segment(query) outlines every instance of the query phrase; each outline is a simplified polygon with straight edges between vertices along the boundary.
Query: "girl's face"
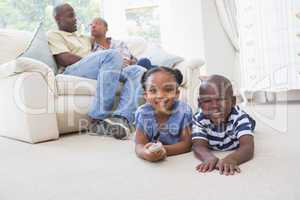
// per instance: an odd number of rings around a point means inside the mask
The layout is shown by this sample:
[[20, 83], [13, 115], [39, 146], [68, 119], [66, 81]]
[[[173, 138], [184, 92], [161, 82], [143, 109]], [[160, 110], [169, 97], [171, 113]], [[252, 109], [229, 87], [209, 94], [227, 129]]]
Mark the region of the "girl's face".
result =
[[177, 84], [175, 78], [170, 73], [162, 71], [161, 71], [151, 74], [148, 78], [146, 82], [146, 89], [144, 95], [144, 96], [148, 103], [150, 103], [153, 107], [157, 113], [161, 113], [170, 114], [171, 111], [175, 100], [179, 98], [179, 92]]

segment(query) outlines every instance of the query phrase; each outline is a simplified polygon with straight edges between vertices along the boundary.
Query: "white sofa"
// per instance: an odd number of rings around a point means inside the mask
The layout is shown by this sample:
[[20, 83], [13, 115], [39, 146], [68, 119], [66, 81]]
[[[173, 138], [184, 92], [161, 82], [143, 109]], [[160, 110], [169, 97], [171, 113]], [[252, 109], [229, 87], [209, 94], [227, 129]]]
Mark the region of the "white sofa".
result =
[[[28, 42], [32, 38], [32, 33], [19, 31], [4, 30], [0, 30], [0, 41], [1, 45], [0, 58], [0, 92], [2, 96], [0, 99], [0, 135], [2, 136], [32, 143], [36, 143], [55, 139], [59, 138], [60, 134], [75, 132], [87, 126], [88, 118], [87, 113], [92, 99], [95, 93], [96, 81], [80, 77], [61, 75], [55, 75], [53, 71], [45, 64], [39, 61], [28, 58], [16, 58], [25, 49]], [[204, 63], [200, 60], [183, 60], [174, 67], [180, 69], [184, 76], [184, 87], [182, 90], [180, 99], [191, 105], [196, 110], [196, 105], [194, 99], [198, 85], [198, 77], [200, 72], [200, 68]], [[147, 52], [147, 45], [143, 44], [139, 45], [140, 40], [129, 39], [127, 44], [133, 53], [142, 55], [143, 52]]]

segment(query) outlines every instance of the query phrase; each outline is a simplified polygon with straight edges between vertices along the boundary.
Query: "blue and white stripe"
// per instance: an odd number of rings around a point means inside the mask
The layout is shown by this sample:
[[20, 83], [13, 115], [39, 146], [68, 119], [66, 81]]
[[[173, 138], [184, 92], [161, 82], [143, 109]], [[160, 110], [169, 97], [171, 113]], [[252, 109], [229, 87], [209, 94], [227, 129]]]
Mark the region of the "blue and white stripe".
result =
[[244, 135], [252, 135], [255, 127], [255, 122], [249, 115], [239, 108], [239, 106], [233, 107], [229, 117], [228, 121], [221, 126], [216, 127], [209, 119], [205, 117], [203, 113], [201, 112], [196, 113], [193, 117], [193, 121], [192, 138], [193, 141], [201, 139], [208, 141], [210, 148], [214, 150], [223, 151], [231, 150], [235, 149], [239, 147], [239, 138]]

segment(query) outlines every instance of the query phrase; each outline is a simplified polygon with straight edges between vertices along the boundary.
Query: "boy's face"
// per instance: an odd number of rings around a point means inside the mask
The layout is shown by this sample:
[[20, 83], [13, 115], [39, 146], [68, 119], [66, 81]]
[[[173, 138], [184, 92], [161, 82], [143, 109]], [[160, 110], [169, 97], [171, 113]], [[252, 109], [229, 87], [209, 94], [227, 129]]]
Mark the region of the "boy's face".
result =
[[104, 23], [104, 22], [98, 19], [94, 19], [90, 25], [90, 28], [91, 34], [93, 37], [106, 36], [107, 28]]
[[173, 76], [166, 72], [158, 72], [153, 74], [148, 78], [144, 95], [145, 99], [152, 105], [156, 112], [161, 113], [169, 114], [172, 110], [173, 105], [175, 100], [178, 98], [179, 94], [179, 90], [178, 90], [176, 81], [175, 81]]
[[[229, 116], [232, 108], [233, 107], [235, 106], [235, 99], [230, 92], [226, 91], [226, 88], [220, 88], [216, 87], [215, 88], [213, 84], [209, 84], [211, 85], [208, 85], [204, 88], [200, 88], [200, 94], [198, 100], [199, 106], [206, 117], [210, 119], [215, 125], [218, 125], [224, 122], [227, 122]], [[225, 92], [221, 92], [221, 91], [225, 91]]]

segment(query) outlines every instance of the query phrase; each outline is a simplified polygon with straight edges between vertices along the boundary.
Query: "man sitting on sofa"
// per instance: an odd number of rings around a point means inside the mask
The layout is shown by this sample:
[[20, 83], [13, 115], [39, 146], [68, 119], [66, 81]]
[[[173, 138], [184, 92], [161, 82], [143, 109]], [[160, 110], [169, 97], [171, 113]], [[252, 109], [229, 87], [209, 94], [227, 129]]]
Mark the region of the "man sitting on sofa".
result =
[[136, 64], [145, 68], [148, 70], [157, 66], [151, 64], [151, 61], [147, 58], [142, 58], [138, 60], [132, 55], [127, 45], [123, 41], [114, 39], [106, 36], [108, 29], [108, 23], [102, 18], [98, 17], [94, 19], [93, 20], [90, 25], [90, 29], [93, 42], [93, 51], [103, 50], [110, 49], [115, 49], [120, 53], [123, 58], [123, 64], [126, 65], [131, 65]]
[[[142, 93], [140, 83], [140, 79], [145, 69], [136, 65], [132, 65], [122, 68], [123, 62], [121, 55], [115, 50], [108, 50], [91, 53], [92, 47], [90, 38], [76, 33], [77, 29], [76, 19], [74, 9], [68, 4], [62, 4], [54, 8], [54, 17], [59, 29], [54, 31], [49, 31], [48, 36], [48, 44], [57, 63], [60, 67], [60, 72], [65, 74], [83, 77], [97, 80], [96, 94], [89, 112], [89, 116], [93, 119], [90, 127], [90, 131], [100, 134], [104, 134], [111, 135], [118, 139], [126, 139], [130, 133], [130, 126], [134, 119], [134, 113], [138, 105], [138, 98]], [[120, 81], [125, 83], [121, 92], [120, 101], [116, 110], [112, 112], [115, 95]]]

